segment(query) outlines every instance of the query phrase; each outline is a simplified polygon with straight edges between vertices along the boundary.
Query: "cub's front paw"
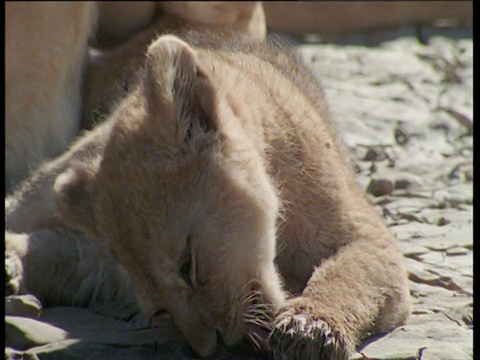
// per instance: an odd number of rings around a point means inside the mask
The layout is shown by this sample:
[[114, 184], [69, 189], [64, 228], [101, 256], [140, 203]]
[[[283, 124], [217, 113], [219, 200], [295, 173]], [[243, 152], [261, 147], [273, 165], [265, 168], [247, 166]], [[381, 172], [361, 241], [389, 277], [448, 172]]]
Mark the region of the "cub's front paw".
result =
[[23, 279], [23, 268], [20, 260], [16, 253], [8, 250], [5, 254], [5, 296], [13, 295], [17, 295], [21, 293], [24, 288]]
[[22, 254], [27, 247], [26, 234], [16, 234], [5, 230], [5, 296], [26, 294], [26, 290], [24, 278], [24, 272], [22, 258]]
[[277, 315], [271, 336], [272, 354], [274, 359], [289, 359], [293, 360], [314, 359], [343, 360], [349, 358], [349, 352], [345, 343], [344, 338], [341, 333], [333, 329], [309, 301], [300, 298], [298, 299], [292, 299]]

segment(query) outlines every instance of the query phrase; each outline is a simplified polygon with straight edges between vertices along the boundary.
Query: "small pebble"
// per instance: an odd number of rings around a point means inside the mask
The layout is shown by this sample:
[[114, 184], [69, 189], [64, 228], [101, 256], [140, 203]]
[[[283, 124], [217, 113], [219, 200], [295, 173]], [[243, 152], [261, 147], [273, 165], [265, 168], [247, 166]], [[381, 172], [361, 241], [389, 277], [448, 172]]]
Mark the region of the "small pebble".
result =
[[409, 141], [410, 137], [410, 136], [407, 132], [400, 128], [396, 128], [394, 131], [394, 136], [396, 141], [399, 145], [403, 145], [407, 143]]
[[388, 179], [372, 179], [369, 185], [368, 186], [366, 191], [374, 196], [378, 197], [380, 196], [387, 195], [392, 193], [394, 189], [394, 182]]
[[446, 219], [443, 217], [442, 217], [437, 221], [437, 225], [440, 226], [442, 226], [450, 224], [450, 220]]
[[381, 161], [387, 158], [387, 154], [384, 148], [378, 146], [374, 146], [369, 148], [363, 159], [365, 161]]

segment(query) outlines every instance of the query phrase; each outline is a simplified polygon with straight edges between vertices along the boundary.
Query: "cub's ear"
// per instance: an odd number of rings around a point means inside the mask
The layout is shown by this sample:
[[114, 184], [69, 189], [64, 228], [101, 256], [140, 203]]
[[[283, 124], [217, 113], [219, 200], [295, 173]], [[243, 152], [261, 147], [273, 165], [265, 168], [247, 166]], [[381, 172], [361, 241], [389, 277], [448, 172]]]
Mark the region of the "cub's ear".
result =
[[72, 228], [83, 232], [93, 237], [99, 236], [96, 228], [94, 212], [94, 208], [92, 200], [94, 197], [92, 189], [96, 169], [89, 164], [78, 163], [71, 164], [71, 167], [57, 177], [53, 188], [55, 201], [61, 221]]
[[155, 122], [160, 124], [171, 138], [181, 141], [192, 138], [196, 132], [204, 133], [217, 129], [216, 117], [214, 105], [215, 90], [210, 76], [202, 65], [195, 50], [184, 41], [173, 35], [166, 35], [159, 38], [149, 46], [147, 53], [146, 70], [146, 94], [148, 106]]

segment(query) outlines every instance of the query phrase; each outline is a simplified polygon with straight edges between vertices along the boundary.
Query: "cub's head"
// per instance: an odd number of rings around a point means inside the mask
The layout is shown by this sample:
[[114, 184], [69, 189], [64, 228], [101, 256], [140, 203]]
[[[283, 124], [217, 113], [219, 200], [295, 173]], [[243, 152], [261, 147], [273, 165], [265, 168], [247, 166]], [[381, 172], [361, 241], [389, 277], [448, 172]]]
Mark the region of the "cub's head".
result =
[[279, 206], [274, 187], [266, 174], [263, 160], [255, 150], [248, 136], [242, 136], [240, 122], [216, 85], [212, 56], [208, 51], [198, 52], [176, 37], [163, 35], [149, 47], [143, 80], [133, 94], [125, 100], [112, 115], [113, 126], [101, 157], [89, 163], [74, 164], [57, 179], [55, 186], [56, 201], [61, 215], [67, 224], [104, 242], [131, 275], [139, 301], [145, 312], [152, 315], [167, 311], [194, 349], [202, 356], [209, 356], [216, 352], [220, 343], [233, 346], [247, 336], [254, 336], [256, 323], [265, 321], [284, 298], [274, 261], [275, 251], [275, 223]]

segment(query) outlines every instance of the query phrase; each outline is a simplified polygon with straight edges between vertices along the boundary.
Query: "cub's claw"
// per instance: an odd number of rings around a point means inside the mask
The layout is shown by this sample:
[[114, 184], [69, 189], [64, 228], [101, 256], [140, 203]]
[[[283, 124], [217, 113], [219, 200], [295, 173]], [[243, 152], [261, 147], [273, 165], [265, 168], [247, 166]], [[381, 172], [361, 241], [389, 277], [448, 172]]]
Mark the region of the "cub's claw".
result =
[[280, 314], [271, 335], [272, 353], [274, 359], [296, 359], [301, 360], [305, 359], [312, 360], [322, 359], [335, 360], [343, 360], [349, 358], [349, 354], [346, 348], [343, 340], [341, 334], [335, 331], [324, 321], [316, 316], [305, 313], [289, 314]]

